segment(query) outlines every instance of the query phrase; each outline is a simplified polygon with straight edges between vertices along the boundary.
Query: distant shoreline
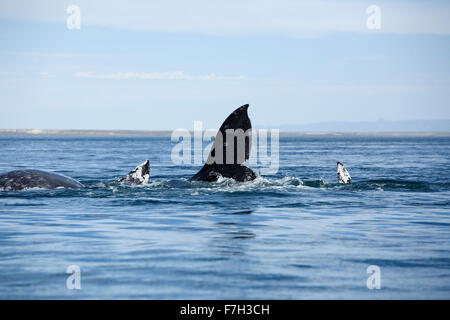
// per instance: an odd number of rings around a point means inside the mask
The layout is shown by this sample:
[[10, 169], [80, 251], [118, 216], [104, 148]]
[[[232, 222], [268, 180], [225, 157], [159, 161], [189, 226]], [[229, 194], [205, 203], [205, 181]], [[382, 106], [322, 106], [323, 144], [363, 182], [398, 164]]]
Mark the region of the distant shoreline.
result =
[[[30, 129], [0, 129], [0, 136], [65, 136], [108, 137], [170, 137], [173, 131], [169, 130], [52, 130]], [[317, 131], [305, 132], [280, 131], [280, 136], [285, 137], [310, 136], [394, 136], [420, 137], [435, 136], [450, 136], [450, 132], [321, 132]]]

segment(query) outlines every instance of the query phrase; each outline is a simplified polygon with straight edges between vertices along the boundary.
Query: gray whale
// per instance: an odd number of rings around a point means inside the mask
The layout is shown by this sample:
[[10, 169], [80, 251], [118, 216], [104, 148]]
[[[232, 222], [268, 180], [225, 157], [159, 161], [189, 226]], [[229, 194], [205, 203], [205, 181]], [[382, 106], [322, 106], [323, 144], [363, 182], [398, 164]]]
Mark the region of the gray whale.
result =
[[[247, 104], [240, 107], [228, 116], [221, 126], [218, 132], [214, 143], [211, 149], [207, 162], [200, 171], [190, 178], [189, 181], [206, 181], [211, 182], [216, 181], [221, 177], [231, 178], [237, 181], [250, 181], [256, 179], [256, 174], [249, 168], [244, 165], [244, 162], [248, 160], [251, 152], [251, 136], [245, 136], [239, 137], [244, 139], [244, 144], [239, 147], [236, 137], [233, 136], [234, 141], [227, 141], [227, 130], [241, 130], [250, 134], [252, 129], [251, 122], [248, 116], [247, 110], [250, 105]], [[227, 159], [227, 146], [233, 144], [233, 159]], [[216, 151], [220, 149], [223, 152], [216, 155]]]
[[23, 170], [15, 170], [0, 175], [0, 188], [7, 190], [21, 190], [31, 188], [43, 188], [47, 189], [66, 188], [78, 189], [85, 187], [81, 183], [69, 177], [59, 174], [38, 170], [27, 169]]
[[[63, 175], [40, 170], [28, 169], [24, 169], [22, 170], [15, 170], [0, 174], [0, 190], [10, 190], [15, 191], [33, 188], [53, 189], [60, 188], [80, 189], [85, 186], [78, 181]], [[119, 180], [122, 183], [134, 185], [146, 184], [148, 182], [150, 171], [150, 164], [148, 159]]]

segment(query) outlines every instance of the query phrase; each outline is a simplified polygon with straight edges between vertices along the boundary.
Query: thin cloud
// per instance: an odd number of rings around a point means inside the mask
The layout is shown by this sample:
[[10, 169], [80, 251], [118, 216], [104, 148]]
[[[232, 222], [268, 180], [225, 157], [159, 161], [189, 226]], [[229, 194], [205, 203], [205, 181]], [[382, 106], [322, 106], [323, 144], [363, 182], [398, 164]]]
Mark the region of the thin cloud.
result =
[[235, 76], [218, 76], [213, 73], [206, 75], [190, 75], [186, 74], [182, 71], [177, 71], [173, 72], [143, 72], [139, 73], [135, 72], [118, 72], [114, 73], [98, 74], [91, 72], [76, 72], [75, 76], [80, 78], [101, 79], [124, 80], [134, 79], [149, 80], [200, 80], [204, 81], [223, 80], [241, 80], [245, 78], [243, 75]]
[[38, 73], [42, 78], [46, 78], [53, 77], [53, 75], [52, 75], [47, 71], [41, 71], [43, 72], [38, 72]]
[[9, 54], [25, 57], [48, 58], [66, 58], [85, 57], [101, 57], [101, 55], [95, 54], [85, 54], [75, 53], [43, 52], [7, 52], [5, 53]]

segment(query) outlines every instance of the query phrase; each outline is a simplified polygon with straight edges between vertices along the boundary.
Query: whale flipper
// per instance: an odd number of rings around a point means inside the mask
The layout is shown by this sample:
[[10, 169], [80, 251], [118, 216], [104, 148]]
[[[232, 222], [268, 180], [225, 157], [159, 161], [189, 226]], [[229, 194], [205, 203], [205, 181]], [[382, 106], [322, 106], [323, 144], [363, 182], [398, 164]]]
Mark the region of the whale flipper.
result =
[[234, 179], [237, 181], [248, 181], [256, 179], [256, 174], [249, 168], [244, 165], [244, 162], [248, 160], [250, 156], [252, 139], [251, 138], [252, 126], [247, 111], [249, 105], [247, 104], [240, 107], [228, 116], [221, 126], [218, 132], [214, 143], [211, 149], [207, 162], [199, 172], [189, 179], [191, 181], [217, 181], [220, 176]]
[[349, 184], [352, 183], [351, 177], [349, 173], [341, 162], [337, 162], [337, 171], [338, 179], [339, 183]]
[[43, 188], [47, 189], [66, 188], [78, 189], [84, 187], [81, 183], [71, 178], [58, 174], [39, 170], [26, 169], [22, 170], [15, 170], [0, 175], [0, 189], [7, 190], [11, 190], [15, 191], [20, 190], [34, 188]]
[[125, 176], [119, 179], [119, 182], [136, 185], [145, 184], [147, 184], [150, 176], [150, 164], [149, 160], [146, 160], [131, 171]]

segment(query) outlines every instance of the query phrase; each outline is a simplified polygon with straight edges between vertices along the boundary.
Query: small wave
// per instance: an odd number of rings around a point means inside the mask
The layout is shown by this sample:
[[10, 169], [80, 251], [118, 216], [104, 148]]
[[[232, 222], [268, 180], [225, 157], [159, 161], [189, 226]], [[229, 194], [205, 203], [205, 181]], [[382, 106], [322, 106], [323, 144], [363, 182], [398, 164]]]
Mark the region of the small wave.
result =
[[392, 191], [399, 191], [422, 192], [428, 192], [437, 190], [438, 188], [432, 184], [426, 182], [418, 181], [398, 180], [386, 179], [384, 180], [370, 180], [366, 181], [356, 182], [352, 184], [352, 188], [358, 190], [364, 191], [365, 190]]
[[342, 184], [335, 182], [329, 182], [323, 179], [311, 180], [303, 180], [297, 177], [290, 176], [278, 177], [267, 177], [259, 176], [252, 181], [242, 182], [235, 181], [234, 179], [221, 177], [216, 182], [190, 181], [185, 178], [167, 179], [162, 178], [150, 180], [148, 184], [140, 185], [130, 185], [121, 183], [117, 181], [106, 182], [98, 181], [84, 181], [86, 188], [76, 190], [61, 188], [50, 190], [42, 188], [31, 188], [25, 189], [23, 193], [11, 190], [4, 190], [8, 196], [15, 195], [29, 195], [35, 193], [41, 196], [53, 196], [55, 192], [60, 196], [68, 196], [79, 195], [83, 192], [87, 197], [93, 192], [101, 191], [110, 192], [114, 194], [129, 193], [145, 193], [148, 191], [181, 190], [192, 189], [191, 195], [199, 196], [206, 193], [227, 192], [246, 192], [250, 191], [273, 192], [279, 196], [284, 191], [324, 189], [329, 189], [357, 191], [376, 191], [380, 192], [387, 191], [428, 192], [448, 190], [448, 186], [440, 184], [434, 184], [421, 181], [415, 181], [388, 179], [383, 179], [360, 181], [355, 181], [351, 184]]
[[274, 191], [279, 190], [296, 189], [304, 187], [303, 182], [300, 178], [294, 177], [284, 177], [279, 179], [269, 178], [258, 176], [257, 178], [251, 181], [243, 182], [239, 182], [233, 179], [221, 177], [215, 182], [206, 182], [196, 181], [191, 183], [191, 187], [193, 187], [199, 190], [204, 190], [221, 192], [252, 191], [258, 190], [262, 191], [267, 190], [272, 190]]

